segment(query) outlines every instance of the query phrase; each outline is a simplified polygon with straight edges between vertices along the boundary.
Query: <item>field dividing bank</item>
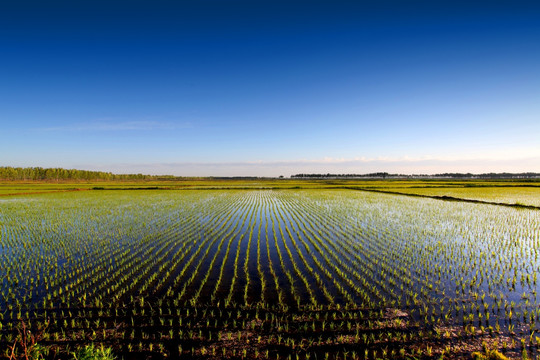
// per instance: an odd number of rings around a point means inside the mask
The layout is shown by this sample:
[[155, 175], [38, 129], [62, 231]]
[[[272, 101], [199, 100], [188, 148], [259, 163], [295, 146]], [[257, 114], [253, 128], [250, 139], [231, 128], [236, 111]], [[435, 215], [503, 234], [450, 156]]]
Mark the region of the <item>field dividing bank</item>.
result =
[[22, 351], [21, 327], [23, 323], [54, 356], [64, 357], [69, 350], [89, 343], [103, 344], [123, 358], [184, 356], [194, 358], [309, 358], [406, 359], [470, 358], [470, 352], [482, 349], [482, 342], [512, 357], [538, 357], [540, 344], [538, 278], [540, 266], [540, 210], [529, 209], [340, 189], [252, 190], [89, 191], [13, 196], [0, 204], [0, 356], [9, 357], [12, 346]]

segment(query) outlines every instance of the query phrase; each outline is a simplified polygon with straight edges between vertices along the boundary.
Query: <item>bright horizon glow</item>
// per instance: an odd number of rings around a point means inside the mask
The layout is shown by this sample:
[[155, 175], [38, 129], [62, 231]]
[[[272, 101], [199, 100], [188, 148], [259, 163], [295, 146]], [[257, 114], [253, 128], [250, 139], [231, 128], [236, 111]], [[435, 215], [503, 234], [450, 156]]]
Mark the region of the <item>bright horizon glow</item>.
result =
[[233, 0], [130, 2], [128, 7], [117, 2], [63, 1], [41, 2], [23, 0], [0, 4], [0, 38], [4, 55], [0, 61], [0, 166], [75, 168], [123, 173], [167, 174], [181, 176], [288, 176], [299, 173], [358, 173], [383, 172], [408, 174], [512, 172], [540, 172], [540, 21], [540, 2], [511, 1], [481, 2], [459, 1], [384, 1], [377, 2], [280, 0], [256, 2]]
[[[152, 175], [165, 175], [182, 173], [182, 176], [246, 176], [275, 177], [280, 175], [289, 176], [302, 173], [363, 174], [378, 172], [385, 172], [409, 175], [449, 173], [472, 173], [477, 174], [495, 172], [504, 172], [517, 173], [528, 172], [540, 161], [540, 157], [532, 157], [507, 160], [495, 160], [483, 159], [450, 161], [443, 159], [387, 159], [345, 160], [333, 162], [322, 160], [276, 162], [198, 163], [184, 163], [112, 164], [117, 173], [142, 173]], [[110, 171], [110, 165], [94, 165], [84, 169], [99, 171]], [[131, 171], [134, 167], [139, 170], [137, 172]], [[389, 172], [388, 169], [395, 169]]]

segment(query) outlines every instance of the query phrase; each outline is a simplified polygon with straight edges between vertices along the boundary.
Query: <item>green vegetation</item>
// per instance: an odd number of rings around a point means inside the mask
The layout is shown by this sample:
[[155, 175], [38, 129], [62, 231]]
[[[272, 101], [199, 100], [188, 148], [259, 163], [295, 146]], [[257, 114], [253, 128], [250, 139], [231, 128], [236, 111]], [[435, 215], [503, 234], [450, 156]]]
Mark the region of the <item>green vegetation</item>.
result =
[[[129, 191], [97, 190], [0, 197], [0, 356], [10, 358], [14, 348], [20, 356], [29, 340], [48, 358], [76, 356], [82, 359], [89, 343], [88, 353], [110, 348], [106, 355], [122, 358], [161, 356], [291, 359], [404, 359], [469, 358], [485, 344], [507, 357], [539, 356], [537, 279], [539, 270], [540, 222], [538, 210], [458, 202], [342, 189], [331, 183], [311, 182], [303, 184], [329, 189], [287, 189], [294, 181], [245, 182], [228, 180], [196, 184], [197, 188], [224, 186], [230, 190], [133, 190]], [[233, 186], [252, 187], [241, 191]], [[370, 185], [385, 186], [382, 181]]]
[[86, 346], [80, 349], [73, 354], [73, 359], [76, 360], [114, 360], [115, 358], [112, 352], [112, 348], [107, 348], [102, 345], [100, 347], [96, 347], [92, 344]]
[[498, 186], [490, 187], [484, 186], [470, 187], [454, 187], [406, 188], [387, 188], [384, 190], [405, 194], [411, 194], [427, 196], [440, 197], [444, 196], [459, 199], [476, 200], [486, 202], [500, 203], [505, 204], [527, 206], [533, 206], [540, 207], [540, 186], [517, 186]]
[[140, 174], [113, 174], [109, 172], [90, 171], [73, 169], [32, 167], [30, 168], [12, 167], [0, 167], [0, 180], [23, 181], [71, 181], [89, 181], [104, 180], [108, 181], [113, 180], [138, 180], [157, 179], [160, 177]]
[[483, 345], [484, 351], [482, 352], [476, 351], [478, 352], [473, 352], [472, 356], [474, 360], [508, 360], [508, 358], [495, 349], [490, 349], [488, 345], [485, 342], [481, 345]]

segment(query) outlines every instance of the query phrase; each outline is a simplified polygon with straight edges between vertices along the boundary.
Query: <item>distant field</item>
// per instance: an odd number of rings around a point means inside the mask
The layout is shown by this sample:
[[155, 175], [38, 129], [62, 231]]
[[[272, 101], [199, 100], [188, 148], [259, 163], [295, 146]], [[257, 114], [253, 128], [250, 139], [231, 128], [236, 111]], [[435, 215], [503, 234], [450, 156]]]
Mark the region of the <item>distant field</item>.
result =
[[395, 191], [400, 193], [433, 196], [447, 196], [457, 198], [511, 204], [519, 204], [536, 206], [540, 206], [540, 187], [484, 187], [462, 188], [385, 188], [390, 191]]
[[[78, 191], [0, 197], [0, 346], [8, 350], [20, 333], [20, 322], [26, 323], [45, 345], [64, 352], [74, 344], [94, 342], [112, 347], [117, 355], [126, 359], [145, 357], [235, 358], [304, 359], [439, 359], [469, 359], [472, 351], [481, 349], [482, 340], [516, 358], [524, 351], [533, 358], [539, 356], [537, 345], [540, 319], [538, 287], [540, 236], [540, 210], [460, 202], [333, 188], [337, 185], [314, 182], [250, 182], [251, 189], [187, 190]], [[246, 182], [212, 182], [209, 186], [247, 187]], [[284, 189], [258, 189], [269, 186], [286, 185]], [[299, 183], [317, 189], [294, 189]]]
[[108, 182], [68, 182], [64, 183], [44, 182], [0, 182], [0, 195], [12, 195], [37, 192], [48, 192], [78, 190], [118, 190], [141, 189], [161, 189], [165, 190], [176, 189], [234, 189], [289, 188], [306, 188], [329, 187], [335, 187], [335, 185], [331, 185], [324, 182], [282, 179], [284, 180], [213, 180], [208, 180], [165, 181], [148, 181], [126, 182], [122, 181]]
[[222, 179], [203, 179], [199, 180], [171, 181], [122, 181], [106, 182], [102, 181], [90, 182], [67, 182], [63, 183], [47, 182], [0, 182], [0, 195], [18, 194], [32, 192], [49, 192], [58, 191], [103, 189], [108, 190], [149, 189], [286, 189], [319, 189], [348, 188], [390, 190], [404, 192], [400, 189], [411, 189], [406, 192], [419, 194], [425, 191], [428, 195], [430, 190], [421, 190], [425, 188], [433, 189], [433, 194], [438, 194], [440, 188], [448, 189], [493, 187], [510, 188], [528, 186], [535, 186], [540, 188], [540, 181], [491, 181], [465, 180], [461, 181], [449, 180], [355, 180], [341, 179], [337, 180], [319, 179], [312, 180], [304, 179]]

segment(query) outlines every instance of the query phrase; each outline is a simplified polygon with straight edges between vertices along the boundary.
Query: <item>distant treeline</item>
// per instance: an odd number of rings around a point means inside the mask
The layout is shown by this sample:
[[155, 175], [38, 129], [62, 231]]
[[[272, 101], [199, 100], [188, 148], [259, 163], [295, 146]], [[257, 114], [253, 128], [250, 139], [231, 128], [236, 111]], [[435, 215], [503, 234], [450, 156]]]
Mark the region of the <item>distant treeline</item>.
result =
[[92, 171], [72, 169], [54, 168], [28, 167], [26, 168], [18, 167], [0, 167], [0, 180], [25, 181], [64, 181], [68, 180], [83, 181], [101, 181], [124, 180], [160, 180], [169, 177], [165, 176], [157, 176], [138, 174], [115, 174], [108, 172]]
[[[233, 177], [212, 177], [208, 178], [198, 177], [180, 177], [169, 175], [122, 174], [114, 174], [110, 172], [93, 171], [73, 169], [32, 167], [13, 167], [5, 166], [0, 168], [0, 180], [7, 181], [122, 181], [139, 181], [150, 180], [154, 181], [171, 180], [200, 180], [204, 179], [223, 180], [248, 180], [265, 179], [265, 178], [245, 176]], [[427, 174], [416, 174], [412, 175], [398, 174], [393, 174], [385, 172], [377, 172], [365, 174], [300, 174], [292, 175], [291, 178], [371, 178], [375, 179], [400, 178], [426, 178], [475, 179], [540, 179], [540, 173], [527, 172], [525, 173], [485, 173], [481, 174], [463, 173], [445, 173], [429, 175]]]
[[386, 172], [376, 172], [378, 173], [360, 174], [333, 174], [329, 173], [325, 174], [300, 174], [292, 175], [291, 178], [375, 178], [398, 177], [404, 177], [408, 175], [394, 174], [390, 174]]
[[508, 179], [531, 178], [540, 178], [540, 173], [527, 172], [525, 173], [508, 173], [505, 172], [501, 173], [486, 173], [478, 174], [464, 173], [466, 174], [460, 173], [447, 173], [432, 175], [435, 177], [458, 178], [484, 179]]
[[485, 173], [481, 174], [463, 173], [454, 173], [428, 174], [415, 174], [411, 175], [399, 174], [392, 174], [385, 172], [375, 172], [377, 173], [359, 174], [300, 174], [292, 175], [291, 178], [372, 178], [376, 179], [397, 178], [431, 178], [470, 179], [523, 179], [540, 178], [540, 173], [527, 172], [525, 173]]

